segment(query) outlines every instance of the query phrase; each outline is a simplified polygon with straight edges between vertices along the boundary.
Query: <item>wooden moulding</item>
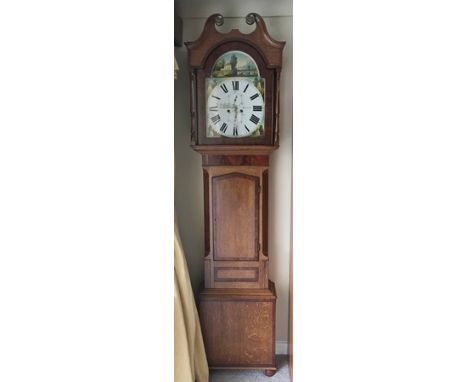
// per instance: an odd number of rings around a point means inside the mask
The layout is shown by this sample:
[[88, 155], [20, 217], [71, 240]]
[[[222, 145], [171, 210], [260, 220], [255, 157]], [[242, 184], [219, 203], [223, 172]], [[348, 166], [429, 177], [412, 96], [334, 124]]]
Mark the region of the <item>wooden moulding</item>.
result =
[[212, 269], [209, 269], [209, 276], [212, 281], [209, 284], [205, 283], [205, 288], [220, 289], [232, 288], [239, 289], [253, 289], [260, 290], [268, 287], [268, 268], [267, 270], [268, 262], [266, 261], [214, 261], [208, 260]]
[[267, 155], [271, 153], [278, 148], [278, 146], [274, 146], [252, 145], [248, 146], [232, 145], [192, 145], [193, 149], [201, 154], [222, 155]]
[[215, 267], [214, 272], [214, 282], [234, 282], [238, 281], [245, 282], [257, 282], [259, 277], [259, 271], [258, 267]]
[[271, 375], [276, 371], [275, 352], [275, 328], [276, 294], [274, 283], [269, 281], [269, 289], [203, 289], [199, 295], [199, 311], [202, 330], [208, 361], [210, 368], [260, 369], [269, 371]]
[[268, 257], [268, 188], [269, 190], [268, 181], [268, 169], [263, 171], [262, 178], [262, 220], [261, 218], [262, 224], [262, 229], [261, 227], [262, 235], [262, 252], [265, 257]]
[[205, 256], [208, 256], [210, 252], [210, 212], [209, 214], [210, 208], [209, 185], [209, 174], [207, 170], [203, 168], [203, 175], [204, 197], [204, 227], [205, 249]]
[[268, 155], [202, 155], [202, 165], [205, 166], [260, 166], [267, 167], [269, 164], [269, 159]]
[[200, 296], [200, 300], [202, 299], [206, 300], [210, 299], [217, 300], [224, 300], [228, 298], [231, 300], [244, 299], [254, 299], [260, 301], [264, 300], [269, 301], [276, 300], [276, 295], [275, 284], [270, 279], [268, 289], [262, 289], [254, 288], [250, 289], [228, 288], [201, 288]]
[[252, 32], [248, 34], [241, 33], [238, 29], [234, 29], [227, 33], [221, 33], [216, 29], [216, 25], [222, 25], [224, 21], [222, 14], [213, 14], [207, 20], [201, 35], [196, 41], [186, 42], [185, 44], [189, 52], [189, 65], [194, 68], [201, 68], [204, 64], [207, 57], [214, 47], [218, 46], [219, 44], [231, 41], [238, 41], [247, 43], [253, 46], [261, 52], [268, 67], [271, 68], [281, 67], [282, 63], [282, 51], [286, 42], [277, 41], [270, 36], [266, 28], [265, 22], [261, 16], [255, 13], [250, 13], [246, 18], [246, 23], [251, 24], [256, 23], [256, 29]]

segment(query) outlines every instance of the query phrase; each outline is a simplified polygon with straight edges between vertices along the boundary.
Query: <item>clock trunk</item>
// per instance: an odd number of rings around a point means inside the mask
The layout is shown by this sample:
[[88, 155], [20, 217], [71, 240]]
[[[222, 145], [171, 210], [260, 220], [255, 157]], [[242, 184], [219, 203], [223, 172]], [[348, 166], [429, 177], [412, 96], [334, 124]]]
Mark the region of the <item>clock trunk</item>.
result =
[[268, 288], [268, 255], [267, 251], [268, 209], [268, 156], [259, 157], [237, 156], [215, 156], [205, 155], [203, 160], [205, 205], [205, 288]]

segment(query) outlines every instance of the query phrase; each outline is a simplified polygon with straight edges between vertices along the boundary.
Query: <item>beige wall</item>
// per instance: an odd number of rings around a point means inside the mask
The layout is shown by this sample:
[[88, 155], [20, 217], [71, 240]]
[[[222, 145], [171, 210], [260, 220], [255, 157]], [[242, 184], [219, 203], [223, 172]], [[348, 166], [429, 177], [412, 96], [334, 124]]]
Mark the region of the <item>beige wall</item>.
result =
[[[292, 28], [293, 18], [289, 16], [285, 17], [265, 17], [265, 22], [272, 37], [286, 42], [283, 59], [283, 67], [281, 80], [280, 129], [280, 148], [270, 156], [269, 195], [269, 234], [270, 278], [275, 282], [278, 296], [277, 307], [277, 341], [288, 341], [288, 305], [291, 208], [292, 160], [292, 50]], [[187, 55], [185, 47], [175, 47], [175, 54], [180, 68], [179, 77], [175, 82], [175, 208], [182, 242], [185, 250], [193, 287], [196, 292], [203, 279], [203, 257], [204, 249], [202, 175], [200, 155], [190, 149], [189, 86], [187, 62]], [[184, 18], [183, 23], [184, 42], [197, 39], [202, 31], [205, 19], [197, 18]], [[250, 31], [252, 27], [246, 25], [243, 18], [226, 19], [222, 30], [229, 30], [233, 27], [241, 29], [244, 33]]]

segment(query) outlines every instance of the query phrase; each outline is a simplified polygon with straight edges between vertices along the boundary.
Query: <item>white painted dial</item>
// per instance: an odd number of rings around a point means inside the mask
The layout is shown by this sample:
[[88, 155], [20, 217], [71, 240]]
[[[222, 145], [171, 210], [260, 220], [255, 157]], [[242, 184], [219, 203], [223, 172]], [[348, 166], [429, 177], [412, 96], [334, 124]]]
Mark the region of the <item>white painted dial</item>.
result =
[[253, 82], [247, 79], [233, 77], [225, 80], [213, 88], [207, 99], [207, 121], [216, 132], [221, 135], [226, 137], [233, 138], [247, 137], [254, 133], [263, 123], [264, 113], [264, 101], [262, 95]]

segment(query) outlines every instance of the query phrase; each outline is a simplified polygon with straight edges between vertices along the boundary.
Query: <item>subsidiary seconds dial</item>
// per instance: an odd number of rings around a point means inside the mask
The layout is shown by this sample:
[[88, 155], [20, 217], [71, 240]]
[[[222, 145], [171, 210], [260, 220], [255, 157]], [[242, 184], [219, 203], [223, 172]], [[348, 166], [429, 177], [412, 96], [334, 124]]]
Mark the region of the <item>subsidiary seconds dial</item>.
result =
[[215, 86], [207, 98], [207, 121], [216, 132], [223, 136], [231, 138], [236, 138], [249, 136], [255, 132], [263, 122], [264, 112], [264, 101], [262, 95], [253, 82], [246, 79], [233, 78], [229, 78]]

